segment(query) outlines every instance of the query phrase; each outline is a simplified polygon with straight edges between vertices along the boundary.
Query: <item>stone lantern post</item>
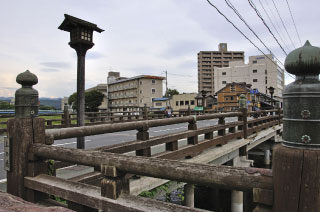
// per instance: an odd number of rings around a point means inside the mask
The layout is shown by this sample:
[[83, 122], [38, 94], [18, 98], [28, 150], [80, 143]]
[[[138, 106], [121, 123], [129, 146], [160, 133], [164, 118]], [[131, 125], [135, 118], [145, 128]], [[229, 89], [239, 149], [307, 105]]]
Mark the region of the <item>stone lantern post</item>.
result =
[[285, 61], [285, 68], [290, 73], [296, 75], [296, 80], [292, 83], [286, 86], [283, 95], [283, 109], [284, 113], [283, 124], [283, 144], [279, 145], [274, 148], [273, 168], [274, 188], [274, 206], [273, 211], [278, 212], [319, 211], [320, 207], [320, 161], [320, 122], [320, 83], [319, 79], [320, 65], [320, 48], [312, 46], [308, 40], [304, 46], [293, 51], [288, 55]]

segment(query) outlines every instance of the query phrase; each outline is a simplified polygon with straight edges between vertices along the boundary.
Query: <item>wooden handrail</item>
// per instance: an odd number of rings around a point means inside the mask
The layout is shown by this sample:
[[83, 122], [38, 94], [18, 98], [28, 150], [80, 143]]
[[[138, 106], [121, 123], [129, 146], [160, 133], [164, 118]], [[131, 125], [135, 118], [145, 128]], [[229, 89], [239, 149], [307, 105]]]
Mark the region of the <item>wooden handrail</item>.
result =
[[[272, 189], [273, 187], [271, 172], [263, 169], [263, 172], [256, 171], [260, 169], [231, 167], [223, 166], [205, 165], [193, 163], [189, 163], [172, 160], [134, 156], [130, 156], [106, 152], [84, 150], [50, 146], [42, 144], [32, 144], [31, 151], [38, 157], [62, 161], [90, 166], [99, 167], [102, 165], [114, 166], [118, 171], [146, 176], [166, 179], [178, 181], [207, 186], [217, 186], [225, 188], [240, 190], [246, 190], [254, 188], [259, 188]], [[269, 174], [262, 174], [266, 172]]]

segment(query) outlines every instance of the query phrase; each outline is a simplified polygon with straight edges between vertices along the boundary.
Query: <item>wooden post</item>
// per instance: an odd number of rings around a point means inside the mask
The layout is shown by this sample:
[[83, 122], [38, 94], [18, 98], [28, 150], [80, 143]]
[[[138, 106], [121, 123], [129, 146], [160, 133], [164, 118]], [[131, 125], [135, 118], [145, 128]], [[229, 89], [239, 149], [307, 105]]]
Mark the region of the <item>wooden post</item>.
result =
[[319, 211], [320, 207], [320, 185], [319, 181], [320, 177], [320, 164], [318, 161], [320, 157], [320, 150], [317, 150], [294, 148], [285, 147], [280, 144], [273, 149], [273, 167], [274, 189], [274, 206], [273, 208], [275, 212], [298, 212], [302, 211], [309, 212], [314, 211]]
[[247, 115], [248, 109], [246, 108], [242, 108], [241, 110], [242, 114], [242, 118], [243, 124], [242, 128], [243, 132], [243, 138], [245, 138], [245, 140], [248, 136], [247, 127], [248, 129], [247, 119]]
[[70, 117], [68, 105], [65, 105], [64, 108], [64, 112], [63, 116], [64, 120], [64, 127], [70, 127], [70, 123], [71, 125], [70, 121]]
[[[225, 118], [224, 117], [220, 117], [218, 121], [218, 124], [221, 125], [225, 125]], [[218, 136], [224, 136], [226, 134], [226, 130], [224, 129], [220, 129], [222, 130], [218, 130]]]
[[172, 141], [174, 142], [170, 142], [166, 143], [166, 147], [165, 145], [166, 151], [174, 151], [178, 150], [178, 141]]
[[45, 144], [45, 130], [44, 119], [36, 118], [38, 114], [38, 92], [31, 86], [37, 84], [38, 80], [36, 76], [27, 70], [26, 72], [22, 73], [17, 76], [16, 81], [23, 86], [15, 92], [15, 118], [8, 120], [7, 128], [8, 136], [8, 140], [6, 140], [6, 153], [5, 155], [7, 175], [7, 192], [13, 195], [18, 196], [24, 199], [35, 200], [39, 197], [38, 193], [29, 190], [24, 187], [24, 177], [29, 176], [35, 176], [41, 173], [47, 173], [46, 167], [42, 160], [33, 157], [29, 150], [32, 144], [37, 143]]
[[[137, 140], [139, 140], [144, 141], [149, 139], [149, 134], [148, 129], [150, 128], [146, 125], [145, 124], [142, 128], [138, 129], [137, 135], [135, 136], [137, 136]], [[137, 150], [136, 151], [136, 155], [139, 156], [151, 157], [151, 147], [148, 147], [148, 148]]]
[[101, 196], [113, 199], [117, 199], [121, 194], [122, 193], [129, 193], [129, 182], [127, 178], [126, 180], [125, 174], [120, 172], [116, 169], [116, 167], [105, 165], [101, 165], [101, 172], [104, 176], [104, 179], [102, 179], [101, 184]]
[[[188, 126], [188, 130], [197, 130], [197, 126], [196, 119], [195, 117], [191, 122], [189, 122]], [[198, 136], [196, 135], [197, 136], [188, 137], [187, 140], [188, 144], [192, 144], [193, 145], [198, 144]]]

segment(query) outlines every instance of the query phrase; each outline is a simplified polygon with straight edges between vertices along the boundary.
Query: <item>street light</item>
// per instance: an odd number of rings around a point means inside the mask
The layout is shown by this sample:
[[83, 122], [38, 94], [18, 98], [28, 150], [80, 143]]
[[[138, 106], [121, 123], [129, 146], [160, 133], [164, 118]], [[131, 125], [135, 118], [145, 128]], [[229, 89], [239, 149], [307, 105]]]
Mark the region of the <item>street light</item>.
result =
[[202, 103], [203, 109], [203, 113], [205, 113], [205, 99], [207, 92], [208, 91], [202, 90], [201, 89]]
[[[77, 126], [85, 126], [85, 116], [84, 118], [85, 106], [85, 57], [87, 50], [94, 46], [93, 39], [93, 31], [96, 31], [100, 33], [105, 30], [98, 28], [96, 24], [91, 23], [75, 17], [65, 14], [65, 18], [61, 25], [57, 28], [64, 31], [70, 32], [70, 40], [69, 45], [76, 51], [77, 55]], [[84, 137], [77, 137], [77, 148], [81, 149], [85, 149]]]
[[273, 105], [273, 96], [275, 88], [271, 86], [268, 88], [268, 89], [271, 96], [271, 105]]

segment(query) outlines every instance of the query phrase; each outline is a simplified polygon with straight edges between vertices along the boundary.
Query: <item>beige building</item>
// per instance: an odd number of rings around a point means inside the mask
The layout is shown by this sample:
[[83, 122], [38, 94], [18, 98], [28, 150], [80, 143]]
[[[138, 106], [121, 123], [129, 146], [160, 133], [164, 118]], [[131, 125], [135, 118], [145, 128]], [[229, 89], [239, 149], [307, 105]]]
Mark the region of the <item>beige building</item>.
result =
[[184, 94], [173, 95], [171, 99], [170, 100], [170, 105], [171, 107], [174, 111], [182, 109], [188, 109], [189, 105], [190, 107], [190, 109], [194, 109], [195, 106], [196, 108], [196, 101], [195, 97], [197, 96], [197, 93], [182, 93]]
[[252, 85], [251, 89], [258, 89], [258, 91], [265, 94], [269, 94], [268, 90], [269, 86], [275, 88], [274, 95], [278, 97], [282, 97], [282, 93], [284, 88], [284, 72], [276, 66], [276, 62], [273, 58], [271, 54], [267, 55], [270, 59], [263, 55], [257, 56], [250, 56], [248, 65], [241, 61], [230, 62], [229, 67], [225, 67], [221, 68], [215, 67], [214, 76], [214, 80], [215, 90], [218, 91], [224, 87], [229, 83], [236, 82], [245, 82]]
[[86, 88], [86, 92], [90, 91], [95, 90], [99, 91], [104, 94], [104, 97], [102, 102], [100, 106], [98, 107], [99, 111], [104, 111], [108, 110], [108, 85], [106, 84], [98, 84], [97, 86], [87, 89]]
[[198, 92], [199, 92], [203, 90], [207, 91], [207, 95], [214, 95], [214, 93], [218, 90], [215, 90], [214, 79], [214, 67], [228, 67], [230, 61], [244, 61], [244, 52], [242, 51], [228, 51], [227, 47], [227, 43], [220, 43], [218, 47], [220, 49], [217, 51], [200, 51], [198, 54]]
[[110, 110], [115, 111], [126, 111], [135, 110], [146, 105], [148, 107], [152, 107], [152, 98], [158, 98], [162, 97], [163, 87], [163, 83], [164, 77], [155, 76], [147, 75], [142, 75], [130, 78], [120, 78], [120, 75], [116, 75], [113, 71], [112, 77], [115, 78], [109, 81], [110, 73], [108, 79], [108, 90], [109, 106]]

